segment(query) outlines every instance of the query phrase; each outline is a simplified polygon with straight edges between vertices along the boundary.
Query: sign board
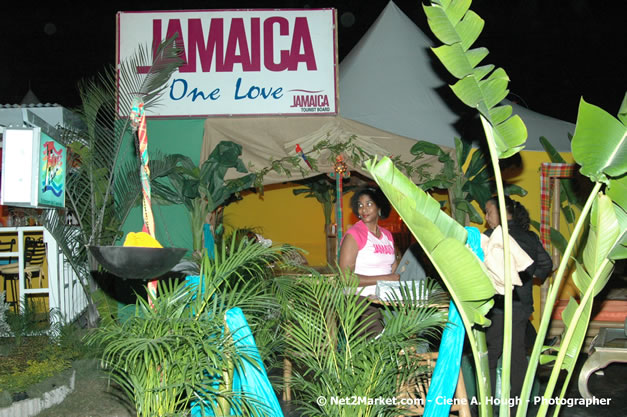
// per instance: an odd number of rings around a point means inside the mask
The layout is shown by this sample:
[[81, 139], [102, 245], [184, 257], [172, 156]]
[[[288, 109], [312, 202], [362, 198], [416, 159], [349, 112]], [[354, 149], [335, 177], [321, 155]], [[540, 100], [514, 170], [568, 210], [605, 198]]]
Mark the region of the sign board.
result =
[[40, 206], [57, 207], [65, 207], [65, 184], [67, 169], [67, 154], [66, 147], [60, 144], [46, 134], [42, 132], [39, 147], [39, 164], [37, 190], [37, 201], [36, 205]]
[[1, 193], [1, 201], [3, 205], [27, 207], [64, 207], [65, 195], [66, 149], [44, 133], [42, 133], [40, 128], [6, 128], [3, 138]]
[[[147, 116], [175, 117], [180, 116], [271, 115], [338, 114], [336, 10], [332, 9], [295, 9], [291, 10], [235, 10], [119, 12], [117, 16], [117, 66], [132, 56], [143, 46], [154, 51], [159, 43], [177, 34], [184, 64], [172, 76], [158, 106], [147, 109]], [[146, 72], [148, 67], [138, 67], [138, 73]]]

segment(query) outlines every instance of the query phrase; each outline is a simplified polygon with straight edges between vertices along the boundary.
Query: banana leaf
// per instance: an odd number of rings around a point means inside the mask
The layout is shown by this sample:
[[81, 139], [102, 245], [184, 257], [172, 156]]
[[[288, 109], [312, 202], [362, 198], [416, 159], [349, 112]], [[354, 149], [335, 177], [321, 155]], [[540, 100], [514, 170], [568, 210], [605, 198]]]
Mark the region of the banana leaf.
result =
[[491, 299], [494, 294], [494, 289], [491, 282], [478, 258], [465, 245], [467, 231], [458, 223], [441, 210], [438, 202], [418, 187], [394, 167], [390, 159], [386, 157], [377, 163], [374, 159], [367, 164], [369, 171], [433, 263], [434, 267], [437, 269], [455, 301], [469, 331], [472, 324], [489, 325], [485, 315], [491, 306]]
[[[551, 398], [558, 378], [560, 369], [564, 369], [568, 372], [566, 382], [570, 379], [585, 337], [591, 314], [594, 296], [598, 294], [605, 286], [609, 279], [615, 262], [607, 258], [622, 235], [612, 201], [609, 197], [599, 193], [593, 203], [590, 218], [590, 228], [583, 254], [583, 263], [577, 262], [576, 269], [573, 275], [573, 281], [581, 293], [581, 300], [579, 304], [572, 298], [562, 316], [566, 328], [563, 339], [562, 347], [558, 354], [555, 365], [548, 382], [543, 398]], [[546, 414], [547, 409], [544, 403], [540, 408], [538, 415], [542, 416]]]
[[572, 144], [573, 157], [581, 167], [580, 172], [595, 181], [608, 183], [607, 176], [619, 177], [627, 172], [627, 126], [599, 107], [589, 104], [582, 98], [580, 102], [578, 117]]

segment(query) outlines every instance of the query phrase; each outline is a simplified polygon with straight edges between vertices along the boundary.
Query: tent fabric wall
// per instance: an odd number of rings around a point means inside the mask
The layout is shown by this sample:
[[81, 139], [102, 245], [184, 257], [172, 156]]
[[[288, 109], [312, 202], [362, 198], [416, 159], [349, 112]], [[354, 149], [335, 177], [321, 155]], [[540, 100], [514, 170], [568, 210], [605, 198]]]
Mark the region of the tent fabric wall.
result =
[[[460, 121], [460, 117], [471, 112], [473, 116], [476, 112], [461, 105], [447, 85], [454, 82], [430, 49], [434, 44], [391, 0], [373, 25], [340, 64], [339, 79], [340, 115], [397, 134], [412, 138], [425, 140], [444, 146], [453, 147], [454, 137], [467, 137], [466, 133], [480, 126], [478, 119], [470, 121], [471, 126]], [[574, 133], [574, 124], [535, 112], [522, 106], [505, 101], [504, 104], [512, 104], [514, 113], [520, 115], [527, 127], [529, 135], [525, 150], [543, 150], [539, 140], [539, 136], [546, 136], [559, 152], [570, 152], [569, 133]], [[485, 61], [498, 66], [498, 62]]]
[[[353, 137], [354, 144], [368, 153], [379, 157], [388, 156], [400, 156], [403, 161], [410, 162], [413, 158], [410, 151], [416, 140], [389, 133], [362, 123], [336, 116], [314, 116], [306, 117], [291, 116], [287, 117], [222, 117], [210, 118], [206, 120], [200, 161], [205, 160], [220, 141], [226, 140], [241, 144], [243, 149], [242, 158], [247, 166], [253, 165], [253, 170], [259, 170], [268, 166], [269, 161], [296, 155], [295, 148], [298, 143], [305, 152], [311, 151], [316, 144], [325, 139], [333, 143], [342, 143]], [[305, 178], [333, 171], [333, 158], [328, 151], [323, 151], [318, 160], [318, 171], [309, 171], [303, 176], [297, 169], [291, 178], [272, 171], [264, 177], [264, 184], [272, 184]], [[426, 155], [414, 164], [428, 164], [425, 170], [433, 175], [440, 172], [442, 165], [435, 156]], [[348, 169], [369, 176], [362, 166], [354, 166], [347, 161]], [[230, 170], [227, 174], [226, 179], [234, 178], [242, 174]], [[453, 155], [454, 149], [444, 148], [448, 152]], [[309, 170], [305, 163], [301, 161], [302, 168]], [[413, 181], [421, 181], [415, 175]]]

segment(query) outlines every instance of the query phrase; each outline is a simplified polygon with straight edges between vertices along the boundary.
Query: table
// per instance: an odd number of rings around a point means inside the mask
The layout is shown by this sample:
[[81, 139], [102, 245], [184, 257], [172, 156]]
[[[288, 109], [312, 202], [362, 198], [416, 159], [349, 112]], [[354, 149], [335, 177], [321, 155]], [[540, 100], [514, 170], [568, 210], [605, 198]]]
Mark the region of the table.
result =
[[617, 362], [627, 363], [627, 320], [624, 328], [601, 328], [597, 336], [591, 345], [590, 354], [581, 369], [578, 380], [578, 388], [581, 396], [586, 399], [592, 399], [593, 395], [589, 391], [587, 386], [589, 378], [593, 373], [608, 366], [610, 363]]

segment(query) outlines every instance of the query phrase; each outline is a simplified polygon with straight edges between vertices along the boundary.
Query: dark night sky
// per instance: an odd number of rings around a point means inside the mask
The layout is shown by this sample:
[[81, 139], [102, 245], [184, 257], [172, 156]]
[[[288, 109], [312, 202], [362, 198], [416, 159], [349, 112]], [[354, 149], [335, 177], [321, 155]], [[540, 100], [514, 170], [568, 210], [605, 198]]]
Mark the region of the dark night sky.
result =
[[[485, 61], [504, 68], [510, 76], [511, 99], [516, 99], [535, 111], [574, 122], [580, 96], [615, 115], [626, 90], [625, 67], [627, 48], [627, 35], [623, 10], [624, 0], [507, 0], [475, 0], [471, 8], [486, 20], [486, 26], [475, 46], [485, 46], [491, 51]], [[312, 0], [256, 1], [181, 1], [176, 2], [156, 1], [118, 2], [77, 2], [63, 1], [40, 3], [27, 9], [2, 13], [3, 56], [0, 60], [0, 104], [18, 104], [30, 87], [42, 103], [55, 102], [70, 108], [78, 105], [77, 80], [95, 75], [115, 59], [115, 15], [117, 11], [180, 9], [267, 8], [333, 7], [338, 8], [340, 60], [349, 52], [387, 4], [387, 0], [355, 0], [333, 1]], [[431, 38], [419, 1], [396, 0], [396, 4]]]

